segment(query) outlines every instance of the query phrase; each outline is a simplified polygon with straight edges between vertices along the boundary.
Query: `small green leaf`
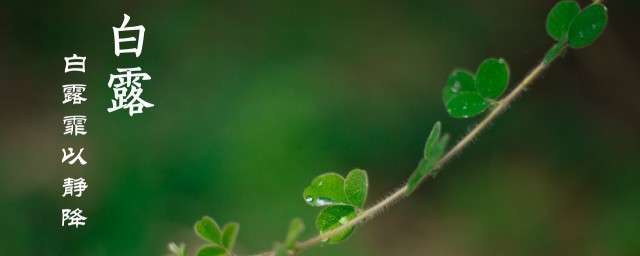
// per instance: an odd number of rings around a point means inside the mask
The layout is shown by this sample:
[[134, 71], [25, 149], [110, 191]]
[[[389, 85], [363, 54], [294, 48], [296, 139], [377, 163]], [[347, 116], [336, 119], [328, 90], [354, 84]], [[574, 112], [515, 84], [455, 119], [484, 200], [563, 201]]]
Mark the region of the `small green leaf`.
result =
[[233, 222], [226, 224], [223, 230], [222, 240], [223, 242], [223, 246], [230, 251], [232, 251], [234, 245], [239, 231], [239, 224], [234, 222]]
[[568, 36], [568, 45], [574, 48], [580, 48], [585, 47], [594, 42], [603, 32], [607, 22], [607, 10], [605, 6], [600, 4], [595, 4], [583, 9], [575, 18], [569, 27]]
[[559, 41], [565, 36], [568, 31], [569, 27], [574, 19], [580, 11], [580, 7], [578, 3], [574, 1], [561, 1], [556, 4], [547, 16], [546, 27], [548, 34], [553, 38]]
[[433, 147], [431, 155], [422, 159], [419, 163], [415, 170], [410, 177], [407, 182], [407, 189], [405, 193], [408, 197], [419, 185], [426, 178], [434, 173], [436, 165], [444, 153], [447, 144], [450, 136], [446, 134], [441, 137]]
[[549, 50], [544, 59], [543, 63], [546, 65], [550, 64], [553, 60], [562, 54], [566, 48], [566, 42], [562, 42], [562, 43], [553, 44], [555, 45]]
[[483, 112], [489, 105], [489, 104], [484, 98], [477, 94], [473, 93], [463, 93], [451, 99], [448, 103], [446, 107], [448, 112], [452, 117], [459, 118], [467, 118], [478, 114]]
[[[330, 206], [322, 210], [318, 215], [316, 221], [316, 225], [320, 232], [322, 234], [339, 227], [344, 224], [353, 219], [357, 216], [355, 209], [351, 206], [341, 205], [337, 205], [335, 206]], [[337, 234], [335, 234], [323, 242], [329, 243], [338, 243], [349, 237], [355, 228], [355, 226], [352, 226]]]
[[208, 245], [210, 246], [204, 246], [200, 248], [197, 254], [197, 256], [222, 256], [226, 255], [226, 251], [224, 248], [216, 246]]
[[344, 178], [338, 174], [334, 173], [325, 173], [315, 178], [309, 187], [307, 187], [303, 193], [303, 197], [308, 204], [319, 207], [333, 205], [349, 204], [349, 203], [344, 190]]
[[365, 203], [368, 189], [368, 179], [366, 171], [358, 169], [350, 171], [345, 181], [345, 185], [344, 189], [347, 198], [352, 205], [363, 209]]
[[424, 152], [424, 157], [429, 159], [432, 154], [433, 154], [433, 150], [440, 137], [441, 126], [441, 122], [436, 122], [432, 128], [432, 129], [426, 142]]
[[449, 136], [448, 134], [444, 134], [440, 139], [438, 142], [438, 144], [434, 147], [433, 152], [431, 156], [431, 158], [437, 161], [439, 161], [441, 157], [442, 157], [444, 153], [449, 140]]
[[443, 101], [446, 105], [449, 100], [453, 97], [465, 92], [475, 92], [475, 79], [471, 73], [465, 70], [454, 70], [449, 77], [447, 84], [443, 92]]
[[283, 245], [279, 243], [275, 243], [273, 251], [274, 251], [274, 256], [286, 256], [288, 255], [287, 251], [283, 246]]
[[413, 193], [418, 186], [431, 172], [436, 162], [432, 159], [422, 158], [415, 170], [410, 177], [407, 182], [407, 189], [405, 193], [407, 195]]
[[448, 134], [444, 134], [441, 138], [436, 146], [434, 150], [434, 153], [432, 157], [433, 158], [435, 162], [433, 170], [427, 175], [433, 176], [437, 175], [438, 171], [437, 166], [435, 166], [440, 159], [441, 159], [444, 154], [446, 150], [446, 147], [450, 138]]
[[494, 99], [503, 94], [507, 87], [509, 79], [509, 69], [507, 63], [502, 59], [486, 59], [479, 67], [476, 73], [476, 87], [477, 91], [481, 96]]
[[205, 216], [202, 220], [197, 222], [195, 226], [195, 232], [203, 239], [217, 245], [222, 245], [222, 234], [220, 229], [218, 225], [211, 217]]
[[288, 229], [287, 235], [285, 241], [283, 245], [286, 249], [290, 250], [294, 250], [295, 249], [295, 245], [299, 236], [301, 235], [305, 228], [303, 221], [299, 218], [294, 218], [291, 222]]

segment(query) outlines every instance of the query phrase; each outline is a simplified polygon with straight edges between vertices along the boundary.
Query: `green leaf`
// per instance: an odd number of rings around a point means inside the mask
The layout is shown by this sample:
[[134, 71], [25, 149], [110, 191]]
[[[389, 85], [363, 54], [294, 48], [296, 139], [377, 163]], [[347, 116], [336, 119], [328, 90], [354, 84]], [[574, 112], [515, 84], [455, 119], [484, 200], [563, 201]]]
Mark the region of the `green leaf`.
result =
[[303, 197], [308, 204], [319, 207], [333, 205], [339, 205], [350, 204], [346, 196], [344, 189], [344, 178], [336, 173], [325, 173], [315, 178], [309, 187], [307, 187], [303, 193]]
[[440, 159], [444, 153], [447, 144], [450, 136], [446, 134], [437, 141], [433, 147], [431, 155], [422, 159], [412, 174], [409, 178], [407, 182], [407, 189], [405, 193], [406, 195], [410, 195], [419, 185], [424, 179], [433, 174], [435, 170], [435, 166]]
[[543, 61], [544, 65], [548, 65], [549, 64], [556, 58], [564, 52], [566, 48], [566, 42], [562, 42], [560, 43], [554, 44], [554, 45], [548, 52], [545, 57]]
[[208, 245], [210, 246], [204, 246], [200, 248], [197, 254], [197, 256], [222, 256], [226, 255], [226, 251], [223, 247]]
[[489, 104], [484, 98], [477, 94], [473, 93], [463, 93], [451, 99], [448, 103], [446, 107], [448, 112], [452, 117], [459, 118], [467, 118], [473, 116], [483, 112], [489, 105]]
[[547, 33], [554, 39], [559, 41], [567, 34], [569, 27], [574, 19], [580, 11], [580, 7], [578, 3], [574, 1], [561, 1], [556, 4], [550, 12], [547, 17], [546, 25]]
[[223, 246], [230, 251], [232, 251], [234, 245], [239, 231], [239, 224], [234, 222], [232, 222], [225, 225], [222, 237]]
[[418, 186], [431, 172], [437, 160], [423, 158], [419, 163], [415, 170], [409, 178], [407, 182], [407, 189], [405, 193], [407, 195], [413, 193]]
[[478, 94], [484, 97], [494, 99], [503, 94], [507, 87], [509, 79], [509, 69], [507, 63], [502, 59], [487, 59], [481, 64], [476, 73], [476, 87]]
[[594, 42], [603, 32], [607, 22], [607, 10], [605, 6], [600, 4], [595, 4], [583, 9], [575, 18], [569, 27], [568, 36], [568, 45], [574, 48], [580, 48], [585, 47]]
[[350, 172], [346, 178], [345, 183], [344, 190], [347, 198], [352, 205], [359, 208], [363, 208], [365, 203], [368, 189], [368, 179], [366, 171], [358, 169], [355, 169]]
[[288, 255], [287, 251], [283, 246], [283, 245], [279, 243], [275, 243], [273, 251], [274, 251], [274, 256], [286, 256]]
[[432, 154], [433, 154], [433, 150], [439, 139], [440, 138], [441, 124], [440, 122], [436, 122], [432, 128], [432, 129], [426, 142], [424, 152], [424, 157], [429, 159]]
[[[340, 226], [355, 218], [357, 215], [354, 207], [345, 205], [337, 205], [335, 206], [330, 206], [322, 210], [318, 215], [316, 221], [316, 226], [319, 230], [321, 235]], [[332, 243], [338, 243], [349, 237], [355, 228], [355, 226], [352, 226], [337, 234], [336, 234], [325, 240], [323, 242]]]
[[[432, 158], [435, 163], [434, 166], [441, 159], [444, 154], [446, 150], [446, 147], [450, 138], [448, 134], [444, 134], [441, 138], [435, 148], [434, 151]], [[433, 169], [428, 175], [434, 176], [438, 174], [437, 173], [438, 169]]]
[[197, 234], [203, 239], [217, 245], [222, 245], [222, 234], [220, 229], [218, 225], [211, 217], [205, 216], [202, 220], [197, 222], [194, 229]]
[[433, 152], [431, 156], [431, 159], [433, 159], [437, 161], [442, 157], [444, 153], [449, 140], [449, 136], [450, 135], [446, 134], [442, 136], [438, 142], [438, 144], [434, 147]]
[[448, 79], [447, 85], [443, 92], [443, 101], [446, 105], [449, 100], [453, 97], [465, 92], [475, 92], [475, 79], [471, 73], [465, 70], [454, 70], [450, 75]]
[[295, 243], [296, 243], [299, 236], [301, 235], [305, 228], [303, 221], [299, 218], [294, 218], [291, 222], [288, 229], [287, 235], [285, 241], [283, 245], [286, 249], [291, 250], [295, 249]]

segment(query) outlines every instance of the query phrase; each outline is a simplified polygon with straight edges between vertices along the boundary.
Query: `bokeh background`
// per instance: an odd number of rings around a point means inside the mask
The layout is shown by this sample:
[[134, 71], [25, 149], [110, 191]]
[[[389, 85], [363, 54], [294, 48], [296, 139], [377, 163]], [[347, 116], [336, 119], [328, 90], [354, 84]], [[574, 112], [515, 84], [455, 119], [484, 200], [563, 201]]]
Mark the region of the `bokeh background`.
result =
[[[403, 183], [419, 160], [423, 144], [433, 123], [439, 119], [451, 136], [460, 137], [481, 118], [458, 120], [447, 117], [440, 95], [450, 70], [460, 67], [474, 70], [485, 57], [503, 57], [510, 63], [513, 87], [541, 58], [553, 42], [545, 33], [545, 17], [556, 1], [485, 1], [463, 0], [363, 2], [339, 1], [26, 1], [0, 3], [1, 92], [0, 161], [0, 218], [2, 255], [165, 255], [167, 242], [185, 242], [191, 254], [203, 243], [192, 231], [193, 223], [206, 214], [221, 222], [238, 221], [241, 225], [236, 252], [243, 254], [264, 251], [283, 238], [289, 221], [299, 215], [308, 226], [304, 238], [315, 235], [314, 216], [319, 210], [304, 204], [301, 194], [313, 177], [329, 170], [345, 174], [354, 167], [368, 170], [370, 177], [369, 205]], [[302, 255], [640, 255], [640, 85], [636, 76], [640, 75], [640, 2], [633, 0], [608, 1], [610, 20], [603, 37], [588, 48], [569, 51], [472, 145], [414, 195], [356, 230], [347, 242], [334, 246], [318, 246]], [[126, 111], [106, 113], [114, 94], [106, 83], [117, 68], [139, 66], [153, 78], [143, 84], [143, 98], [157, 106], [131, 118]], [[121, 25], [124, 12], [131, 16], [130, 25], [144, 25], [147, 30], [142, 56], [114, 56], [112, 27]], [[88, 115], [87, 136], [63, 136], [62, 116], [77, 114]], [[61, 84], [86, 83], [88, 101], [81, 105], [63, 105]], [[60, 209], [80, 207], [88, 217], [87, 226], [76, 229], [60, 227]], [[90, 186], [81, 198], [62, 198], [62, 180], [67, 177], [84, 177]], [[60, 164], [62, 147], [85, 147], [86, 167]], [[87, 73], [64, 73], [64, 58], [76, 53], [87, 58]]]

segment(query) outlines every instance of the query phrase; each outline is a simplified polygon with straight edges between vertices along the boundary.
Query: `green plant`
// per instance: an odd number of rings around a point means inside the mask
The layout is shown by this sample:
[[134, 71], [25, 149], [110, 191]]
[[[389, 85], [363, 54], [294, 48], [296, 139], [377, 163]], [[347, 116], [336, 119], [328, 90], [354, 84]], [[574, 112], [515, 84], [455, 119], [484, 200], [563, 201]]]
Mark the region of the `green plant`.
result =
[[[574, 1], [562, 1], [556, 4], [547, 17], [546, 27], [548, 33], [556, 42], [543, 59], [518, 85], [504, 97], [500, 98], [507, 89], [510, 75], [507, 63], [504, 59], [488, 59], [481, 63], [474, 75], [464, 70], [453, 70], [443, 91], [443, 101], [448, 113], [455, 118], [468, 118], [489, 110], [488, 114], [468, 133], [446, 152], [446, 146], [450, 136], [446, 134], [442, 135], [442, 124], [436, 121], [427, 140], [422, 158], [406, 184], [381, 201], [369, 208], [364, 208], [368, 187], [368, 177], [365, 171], [357, 169], [353, 170], [345, 177], [335, 173], [326, 173], [314, 178], [309, 186], [304, 190], [303, 197], [308, 205], [324, 208], [317, 214], [316, 225], [320, 235], [298, 243], [298, 237], [304, 229], [301, 219], [293, 219], [284, 242], [275, 244], [274, 249], [257, 255], [271, 255], [275, 256], [294, 255], [300, 251], [323, 242], [328, 243], [338, 243], [350, 236], [355, 230], [357, 225], [379, 213], [394, 203], [411, 194], [423, 182], [430, 177], [435, 177], [441, 167], [455, 156], [517, 98], [549, 65], [569, 48], [581, 48], [593, 43], [602, 33], [607, 23], [607, 9], [597, 0], [581, 11], [578, 3]], [[210, 217], [205, 217], [195, 225], [195, 232], [208, 243], [199, 250], [197, 256], [210, 256], [235, 255], [232, 250], [238, 230], [238, 224], [234, 223], [227, 224], [223, 230]], [[184, 245], [178, 246], [172, 243], [168, 247], [174, 255], [185, 256]]]

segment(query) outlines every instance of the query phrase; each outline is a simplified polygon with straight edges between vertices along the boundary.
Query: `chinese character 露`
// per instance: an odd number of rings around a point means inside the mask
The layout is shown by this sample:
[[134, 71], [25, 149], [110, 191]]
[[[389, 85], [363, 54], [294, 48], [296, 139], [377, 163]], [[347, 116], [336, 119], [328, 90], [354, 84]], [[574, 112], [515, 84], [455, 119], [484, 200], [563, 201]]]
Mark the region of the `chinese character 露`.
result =
[[[107, 109], [109, 113], [116, 110], [128, 108], [130, 116], [143, 112], [143, 108], [149, 108], [155, 106], [139, 97], [143, 91], [141, 83], [140, 85], [140, 80], [150, 80], [151, 78], [147, 73], [132, 73], [132, 71], [141, 71], [140, 67], [135, 68], [117, 68], [118, 72], [126, 72], [126, 74], [110, 75], [108, 86], [114, 90], [114, 100], [112, 100], [112, 107]], [[114, 83], [117, 78], [118, 82]]]
[[69, 102], [74, 102], [71, 104], [81, 104], [82, 102], [87, 100], [88, 99], [82, 97], [82, 93], [85, 91], [86, 85], [82, 84], [68, 84], [62, 86], [64, 95], [64, 99], [61, 103], [65, 104]]
[[85, 72], [85, 63], [86, 57], [79, 57], [75, 54], [74, 53], [72, 57], [66, 57], [64, 58], [66, 63], [65, 69], [65, 73], [73, 71]]
[[77, 136], [78, 134], [83, 135], [87, 133], [84, 128], [84, 124], [85, 124], [87, 120], [86, 116], [77, 115], [75, 116], [65, 116], [63, 119], [63, 123], [65, 126], [65, 130], [63, 134], [66, 135], [72, 135]]
[[82, 196], [82, 192], [85, 191], [88, 186], [83, 178], [74, 179], [72, 178], [65, 178], [63, 184], [64, 192], [62, 196], [62, 197], [66, 197], [68, 195], [77, 197], [81, 197]]
[[81, 215], [82, 211], [82, 210], [78, 209], [73, 210], [69, 209], [62, 209], [62, 226], [74, 226], [74, 224], [77, 229], [79, 225], [85, 226], [85, 222], [84, 221], [88, 218]]
[[[135, 53], [136, 57], [140, 56], [142, 50], [145, 30], [144, 26], [140, 25], [132, 27], [125, 27], [130, 19], [130, 17], [126, 14], [124, 14], [124, 19], [122, 24], [119, 28], [113, 27], [115, 50], [115, 55], [120, 57], [120, 53]], [[137, 31], [138, 37], [137, 39], [134, 37], [129, 37], [121, 38], [120, 33], [129, 31]], [[125, 49], [121, 48], [121, 43], [126, 42], [133, 42], [137, 41], [137, 46], [133, 48]]]
[[[79, 161], [81, 165], [85, 165], [87, 162], [81, 157], [82, 151], [83, 153], [84, 148], [81, 148], [77, 155], [73, 152], [73, 148], [68, 148], [69, 152], [69, 153], [63, 148], [62, 150], [63, 154], [62, 163], [70, 159], [72, 160], [68, 161], [69, 164], [72, 165], [77, 161]], [[75, 157], [72, 159], [70, 158]]]

